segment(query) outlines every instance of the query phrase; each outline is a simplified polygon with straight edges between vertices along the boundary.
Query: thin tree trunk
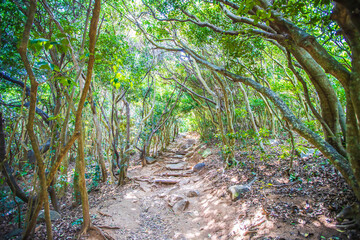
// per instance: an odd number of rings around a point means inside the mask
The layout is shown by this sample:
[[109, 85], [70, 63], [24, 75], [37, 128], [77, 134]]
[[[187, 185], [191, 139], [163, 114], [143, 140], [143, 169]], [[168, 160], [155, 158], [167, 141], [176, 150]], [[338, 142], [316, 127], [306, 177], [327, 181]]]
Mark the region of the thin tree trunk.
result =
[[102, 174], [102, 182], [106, 182], [107, 178], [107, 173], [104, 159], [102, 145], [102, 135], [98, 118], [96, 108], [92, 95], [92, 91], [90, 89], [89, 93], [91, 101], [90, 100], [91, 106], [92, 114], [95, 127], [95, 131], [96, 137], [95, 137], [97, 153], [98, 153], [98, 159]]
[[[30, 94], [30, 103], [27, 128], [29, 137], [31, 142], [36, 159], [38, 167], [38, 173], [40, 181], [40, 194], [39, 198], [44, 202], [47, 239], [52, 239], [52, 233], [49, 207], [45, 169], [46, 168], [43, 160], [41, 154], [35, 134], [34, 129], [34, 124], [36, 105], [37, 92], [38, 88], [38, 84], [27, 56], [27, 49], [30, 36], [30, 33], [35, 16], [37, 1], [35, 0], [30, 0], [30, 6], [28, 12], [28, 18], [26, 22], [21, 43], [19, 48], [19, 52], [24, 65], [29, 77], [31, 85]], [[31, 233], [25, 231], [24, 234], [24, 239], [27, 239]], [[32, 219], [36, 218], [38, 216], [32, 216]], [[32, 226], [31, 221], [28, 225]], [[38, 213], [33, 214], [37, 215]]]
[[[255, 132], [255, 134], [260, 138], [259, 133], [256, 125], [255, 122], [254, 116], [250, 105], [249, 102], [247, 94], [243, 86], [242, 87], [242, 83], [239, 82], [238, 84], [242, 93], [243, 93], [244, 97], [245, 105], [247, 110], [250, 117], [251, 123]], [[262, 150], [263, 149], [264, 151], [264, 147], [262, 141], [263, 140], [260, 140], [259, 144]]]
[[119, 179], [118, 185], [123, 185], [127, 175], [127, 171], [129, 163], [129, 152], [128, 152], [130, 148], [130, 109], [129, 104], [126, 100], [126, 98], [124, 98], [123, 101], [125, 105], [126, 111], [126, 140], [124, 154], [122, 157], [120, 167], [121, 165]]
[[[83, 105], [90, 87], [90, 85], [95, 59], [95, 50], [97, 30], [101, 6], [101, 0], [95, 0], [91, 21], [90, 28], [89, 36], [90, 40], [89, 45], [89, 50], [90, 54], [88, 64], [86, 79], [85, 83], [80, 100], [79, 104]], [[83, 140], [81, 136], [78, 141], [80, 151], [80, 155], [78, 160], [80, 161], [80, 171], [79, 182], [82, 200], [83, 219], [83, 223], [81, 233], [82, 234], [86, 233], [91, 226], [89, 210], [88, 194], [87, 193], [85, 179], [85, 170], [84, 151]], [[81, 114], [77, 113], [75, 124], [75, 129], [79, 131], [82, 137], [82, 133]]]

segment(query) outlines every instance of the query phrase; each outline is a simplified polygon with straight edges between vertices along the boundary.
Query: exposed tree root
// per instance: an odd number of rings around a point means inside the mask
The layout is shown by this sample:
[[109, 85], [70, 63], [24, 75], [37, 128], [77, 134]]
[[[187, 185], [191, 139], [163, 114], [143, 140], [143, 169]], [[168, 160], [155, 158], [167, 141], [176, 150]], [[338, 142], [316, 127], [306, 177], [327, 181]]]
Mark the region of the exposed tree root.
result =
[[103, 213], [99, 211], [97, 211], [100, 215], [108, 217], [113, 217], [111, 215], [104, 213]]
[[189, 177], [191, 176], [190, 173], [162, 173], [164, 174], [159, 174], [156, 176], [167, 176], [182, 177]]
[[120, 229], [120, 227], [113, 226], [109, 226], [101, 225], [103, 226], [99, 226], [99, 228], [112, 229]]
[[251, 225], [248, 229], [244, 234], [245, 237], [247, 234], [255, 233], [258, 231], [254, 228], [260, 225], [266, 221], [266, 219], [264, 219], [258, 223]]
[[[87, 229], [85, 229], [80, 232], [77, 238], [78, 240], [83, 238], [81, 237], [83, 237], [87, 236], [91, 230], [97, 233], [102, 239], [107, 240], [116, 240], [107, 233], [102, 230], [98, 227], [94, 225], [92, 225]], [[111, 229], [111, 227], [104, 226], [102, 227], [107, 228]]]

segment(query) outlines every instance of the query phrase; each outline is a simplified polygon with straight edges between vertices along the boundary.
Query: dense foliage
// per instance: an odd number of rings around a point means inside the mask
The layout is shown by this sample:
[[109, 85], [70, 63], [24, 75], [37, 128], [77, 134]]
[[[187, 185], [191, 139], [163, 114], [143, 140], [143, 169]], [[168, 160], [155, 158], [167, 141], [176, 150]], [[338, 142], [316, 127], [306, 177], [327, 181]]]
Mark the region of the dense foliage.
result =
[[[84, 216], [83, 233], [91, 227], [87, 199], [87, 188], [96, 187], [99, 181], [124, 184], [131, 156], [138, 154], [143, 166], [147, 164], [147, 156], [157, 156], [181, 131], [198, 131], [203, 141], [218, 143], [226, 167], [241, 167], [241, 161], [234, 156], [239, 148], [248, 147], [262, 149], [267, 140], [285, 135], [292, 144], [289, 156], [302, 150], [293, 144], [295, 132], [322, 152], [341, 173], [360, 200], [360, 61], [360, 18], [357, 11], [360, 5], [357, 1], [323, 1], [247, 0], [185, 1], [179, 0], [107, 1], [102, 3], [98, 0], [64, 1], [0, 1], [1, 37], [0, 72], [0, 106], [2, 126], [1, 133], [1, 181], [6, 181], [14, 194], [24, 202], [32, 203], [28, 213], [28, 222], [24, 237], [29, 238], [38, 213], [43, 206], [48, 215], [48, 193], [54, 208], [58, 210], [58, 201], [72, 186], [74, 202], [83, 205]], [[84, 178], [94, 173], [92, 185], [86, 187]], [[48, 236], [51, 239], [51, 223], [47, 216]], [[18, 181], [18, 176], [28, 176], [25, 182]], [[73, 182], [68, 182], [67, 176], [72, 176]]]

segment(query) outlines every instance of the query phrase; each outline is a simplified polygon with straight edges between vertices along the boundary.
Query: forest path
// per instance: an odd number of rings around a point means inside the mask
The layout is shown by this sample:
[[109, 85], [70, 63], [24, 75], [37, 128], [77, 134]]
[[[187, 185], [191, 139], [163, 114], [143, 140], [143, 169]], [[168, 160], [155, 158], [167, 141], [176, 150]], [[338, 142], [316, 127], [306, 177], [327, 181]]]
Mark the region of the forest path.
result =
[[[214, 239], [218, 240], [281, 239], [360, 239], [356, 233], [351, 237], [336, 230], [335, 225], [334, 213], [329, 211], [328, 206], [344, 205], [335, 193], [345, 188], [346, 183], [340, 179], [331, 165], [324, 168], [324, 175], [320, 175], [311, 182], [290, 181], [288, 176], [284, 174], [288, 165], [288, 161], [278, 157], [270, 162], [257, 160], [255, 165], [253, 160], [238, 156], [244, 163], [244, 167], [231, 169], [223, 172], [223, 162], [215, 149], [208, 148], [198, 140], [198, 135], [188, 133], [179, 137], [170, 145], [166, 151], [156, 158], [157, 161], [144, 167], [138, 166], [129, 169], [128, 174], [130, 181], [122, 187], [109, 187], [104, 185], [101, 191], [102, 196], [96, 191], [92, 197], [91, 206], [92, 223], [98, 226], [114, 239], [138, 240], [142, 239], [161, 240], [166, 239], [191, 240]], [[250, 191], [244, 193], [238, 201], [232, 202], [226, 188], [235, 184], [245, 184], [254, 179], [255, 174], [257, 178]], [[311, 164], [310, 160], [297, 160], [295, 166], [299, 175], [299, 179], [308, 179], [308, 173], [312, 176], [316, 173], [301, 171]], [[193, 171], [193, 166], [199, 166], [198, 162], [206, 165], [199, 171]], [[313, 163], [320, 161], [317, 157]], [[87, 239], [100, 239], [90, 237]], [[251, 157], [256, 157], [254, 152]], [[326, 173], [331, 173], [332, 178]], [[116, 227], [111, 229], [105, 227]], [[164, 184], [170, 182], [174, 184]]]
[[[216, 173], [217, 169], [211, 169], [206, 162], [205, 167], [198, 172], [193, 172], [192, 167], [199, 162], [206, 161], [198, 152], [205, 149], [200, 145], [195, 135], [179, 136], [169, 147], [167, 151], [157, 158], [157, 162], [145, 167], [136, 167], [129, 170], [128, 177], [133, 180], [119, 191], [119, 187], [111, 199], [101, 202], [92, 208], [91, 214], [97, 218], [93, 221], [97, 226], [111, 226], [116, 227], [120, 229], [102, 229], [115, 239], [230, 239], [229, 233], [230, 231], [228, 221], [234, 221], [235, 215], [229, 199], [213, 194], [213, 188], [208, 178]], [[179, 181], [175, 184], [155, 183], [155, 179], [169, 181]], [[181, 176], [165, 176], [166, 173], [183, 175]]]

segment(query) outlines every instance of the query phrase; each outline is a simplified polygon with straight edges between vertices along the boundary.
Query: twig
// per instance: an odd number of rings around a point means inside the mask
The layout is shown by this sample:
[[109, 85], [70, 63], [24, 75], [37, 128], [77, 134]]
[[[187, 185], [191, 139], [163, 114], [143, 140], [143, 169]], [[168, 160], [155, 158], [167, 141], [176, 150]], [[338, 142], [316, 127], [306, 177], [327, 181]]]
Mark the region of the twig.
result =
[[97, 211], [100, 215], [108, 217], [113, 217], [111, 215], [104, 213], [103, 213], [99, 211]]
[[103, 226], [98, 226], [99, 228], [112, 229], [120, 229], [120, 227], [114, 226], [109, 226], [101, 225]]
[[251, 225], [248, 229], [244, 234], [245, 237], [247, 234], [258, 232], [253, 228], [258, 226], [260, 225], [266, 221], [266, 219], [264, 219], [258, 223]]

